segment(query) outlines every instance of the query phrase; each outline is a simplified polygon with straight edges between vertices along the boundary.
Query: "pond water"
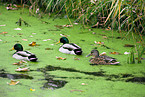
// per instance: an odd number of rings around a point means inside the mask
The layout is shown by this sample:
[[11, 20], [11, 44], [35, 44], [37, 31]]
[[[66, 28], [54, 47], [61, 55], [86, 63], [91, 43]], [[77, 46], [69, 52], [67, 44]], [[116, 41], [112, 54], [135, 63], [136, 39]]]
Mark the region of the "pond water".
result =
[[[74, 24], [73, 27], [61, 27], [69, 23], [68, 19], [64, 18], [56, 18], [54, 21], [54, 17], [49, 18], [47, 14], [41, 19], [29, 15], [28, 9], [8, 10], [6, 9], [4, 4], [0, 4], [0, 47], [0, 86], [1, 86], [0, 95], [3, 97], [23, 97], [27, 96], [36, 97], [145, 97], [145, 60], [142, 60], [142, 63], [138, 64], [136, 59], [134, 64], [127, 64], [129, 55], [125, 55], [124, 52], [129, 52], [135, 48], [131, 47], [124, 47], [126, 43], [132, 45], [136, 44], [138, 48], [141, 44], [136, 42], [140, 41], [140, 37], [134, 34], [136, 39], [134, 41], [130, 32], [126, 37], [122, 39], [119, 33], [111, 30], [101, 29], [92, 28], [88, 26], [84, 27], [80, 24]], [[11, 57], [15, 51], [9, 51], [15, 43], [21, 43], [25, 49], [35, 54], [38, 58], [38, 62], [28, 62], [21, 65], [13, 65], [13, 63], [17, 63], [19, 61]], [[119, 65], [90, 65], [89, 60], [92, 57], [86, 57], [92, 49], [97, 49], [101, 52], [99, 53], [106, 52], [108, 56], [116, 58], [120, 63]], [[59, 52], [59, 48], [61, 44], [56, 44], [61, 36], [67, 36], [70, 42], [78, 44], [83, 50], [83, 54], [79, 56], [66, 54]], [[16, 72], [15, 70], [20, 67], [29, 67], [29, 71], [25, 72]], [[25, 25], [22, 21], [21, 27], [16, 23], [20, 18], [27, 22], [30, 26]], [[9, 85], [6, 83], [11, 81], [11, 79], [17, 80], [20, 82], [15, 85]], [[98, 42], [100, 41], [104, 43], [103, 45], [97, 45], [94, 41]], [[32, 42], [36, 42], [37, 46], [28, 46]], [[119, 55], [110, 54], [110, 52], [119, 52]], [[64, 60], [59, 60], [55, 57], [67, 58]], [[122, 35], [126, 35], [128, 32], [122, 32]], [[144, 59], [145, 55], [142, 56]], [[134, 55], [137, 57], [137, 54]], [[34, 91], [31, 89], [35, 89]]]

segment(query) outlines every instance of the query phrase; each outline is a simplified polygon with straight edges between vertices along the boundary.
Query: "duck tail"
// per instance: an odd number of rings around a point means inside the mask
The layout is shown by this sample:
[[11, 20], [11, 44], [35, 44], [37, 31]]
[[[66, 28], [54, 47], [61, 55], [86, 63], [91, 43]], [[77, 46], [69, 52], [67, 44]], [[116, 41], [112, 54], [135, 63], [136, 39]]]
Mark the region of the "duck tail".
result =
[[115, 65], [116, 65], [120, 63], [121, 62], [115, 62], [110, 64]]
[[75, 49], [74, 51], [76, 55], [81, 55], [82, 54], [82, 50], [80, 49]]
[[36, 62], [38, 58], [37, 59], [35, 55], [30, 55], [32, 56], [28, 56], [28, 59], [33, 62]]

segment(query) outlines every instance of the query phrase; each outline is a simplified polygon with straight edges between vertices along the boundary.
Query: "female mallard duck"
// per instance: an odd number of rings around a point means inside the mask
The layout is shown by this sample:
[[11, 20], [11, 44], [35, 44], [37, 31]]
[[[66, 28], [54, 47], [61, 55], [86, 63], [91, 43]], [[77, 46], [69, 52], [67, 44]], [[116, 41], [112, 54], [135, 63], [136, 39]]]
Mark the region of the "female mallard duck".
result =
[[92, 50], [90, 54], [85, 57], [92, 56], [94, 56], [88, 61], [93, 65], [109, 65], [110, 64], [115, 65], [120, 63], [121, 62], [117, 62], [116, 59], [108, 56], [103, 55], [101, 56], [99, 55], [99, 51], [97, 50]]
[[63, 43], [63, 44], [59, 49], [60, 52], [68, 54], [81, 55], [82, 53], [82, 49], [77, 45], [73, 43], [69, 43], [69, 42], [68, 38], [65, 37], [61, 37], [59, 42], [57, 43]]
[[12, 50], [16, 50], [17, 51], [13, 54], [13, 58], [20, 60], [25, 60], [29, 61], [36, 62], [38, 58], [36, 58], [35, 54], [30, 53], [32, 52], [27, 51], [23, 51], [23, 46], [21, 44], [17, 43], [18, 44], [15, 44], [13, 48], [12, 49]]

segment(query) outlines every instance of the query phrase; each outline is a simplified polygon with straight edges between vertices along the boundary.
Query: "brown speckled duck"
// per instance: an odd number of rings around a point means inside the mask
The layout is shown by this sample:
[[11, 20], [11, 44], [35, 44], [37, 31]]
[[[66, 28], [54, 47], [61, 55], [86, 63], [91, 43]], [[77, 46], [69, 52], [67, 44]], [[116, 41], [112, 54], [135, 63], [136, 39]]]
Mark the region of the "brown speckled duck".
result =
[[91, 65], [115, 65], [120, 63], [121, 62], [117, 62], [116, 59], [105, 55], [100, 56], [99, 53], [99, 51], [94, 49], [95, 50], [92, 50], [90, 54], [85, 57], [92, 56], [94, 57], [90, 58], [89, 63], [90, 61]]

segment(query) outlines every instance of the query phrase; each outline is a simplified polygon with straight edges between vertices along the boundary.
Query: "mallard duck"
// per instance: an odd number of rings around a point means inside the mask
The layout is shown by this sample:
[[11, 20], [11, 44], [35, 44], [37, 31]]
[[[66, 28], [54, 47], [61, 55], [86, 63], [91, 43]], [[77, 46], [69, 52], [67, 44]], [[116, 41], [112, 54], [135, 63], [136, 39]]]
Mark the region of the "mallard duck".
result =
[[85, 57], [92, 56], [94, 56], [88, 61], [92, 64], [90, 65], [109, 65], [110, 64], [115, 65], [120, 63], [121, 62], [117, 62], [116, 59], [105, 55], [100, 56], [99, 53], [99, 51], [94, 49], [95, 50], [92, 50], [90, 54]]
[[65, 37], [61, 37], [59, 42], [57, 43], [63, 43], [63, 44], [59, 49], [60, 52], [68, 54], [81, 55], [82, 53], [82, 49], [77, 45], [73, 43], [69, 43], [69, 42], [68, 38]]
[[15, 44], [13, 48], [12, 49], [12, 50], [16, 50], [17, 51], [13, 54], [13, 58], [20, 60], [25, 60], [29, 61], [36, 62], [38, 58], [34, 55], [36, 54], [32, 54], [31, 52], [27, 51], [23, 51], [23, 46], [21, 44], [17, 43], [18, 44]]

